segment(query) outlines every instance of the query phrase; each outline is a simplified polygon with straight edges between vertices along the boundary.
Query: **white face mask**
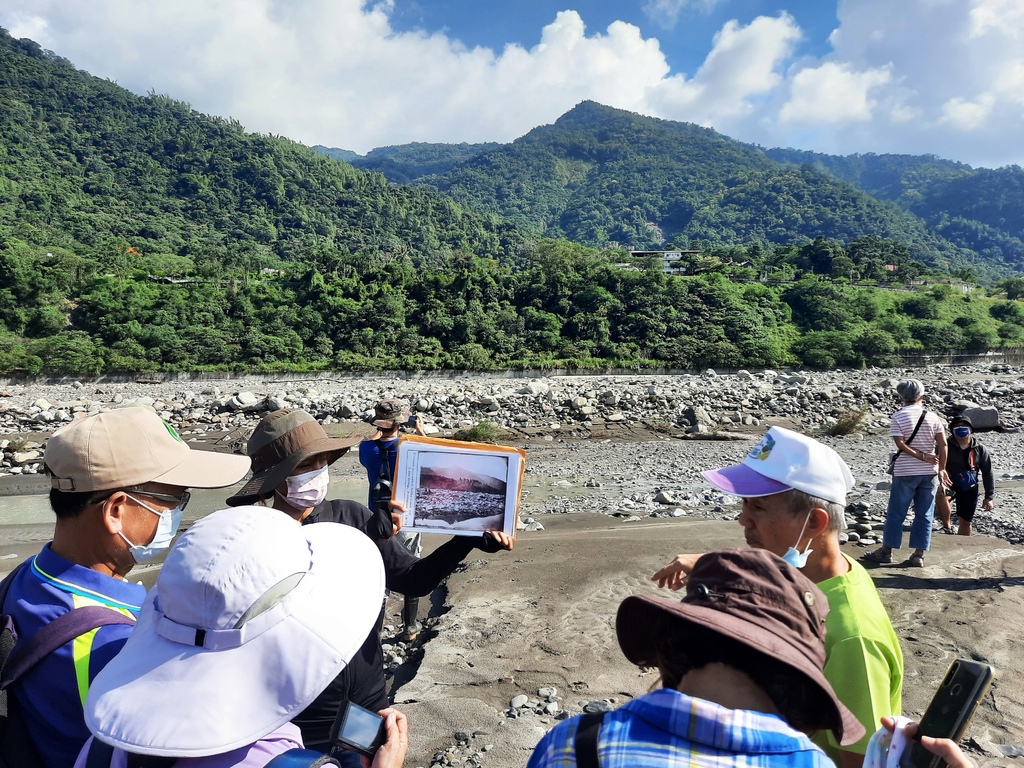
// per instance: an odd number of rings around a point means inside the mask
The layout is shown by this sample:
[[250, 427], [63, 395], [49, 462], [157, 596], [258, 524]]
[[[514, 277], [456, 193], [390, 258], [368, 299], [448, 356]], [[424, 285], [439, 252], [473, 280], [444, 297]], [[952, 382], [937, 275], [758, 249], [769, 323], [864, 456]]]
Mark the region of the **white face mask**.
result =
[[813, 551], [810, 547], [810, 541], [804, 552], [800, 553], [796, 547], [799, 546], [801, 540], [810, 516], [812, 510], [809, 510], [802, 527], [795, 546], [791, 546], [781, 558], [795, 568], [801, 569], [805, 566], [810, 555]]
[[160, 517], [160, 521], [153, 538], [148, 545], [134, 545], [122, 532], [118, 532], [121, 537], [129, 546], [129, 551], [136, 563], [139, 564], [151, 560], [168, 549], [180, 525], [183, 515], [183, 508], [181, 503], [173, 509], [162, 511], [157, 510], [133, 496], [126, 494], [139, 504]]
[[326, 498], [329, 481], [328, 467], [324, 465], [321, 469], [287, 477], [287, 494], [283, 496], [275, 490], [287, 503], [296, 509], [302, 510], [319, 505]]

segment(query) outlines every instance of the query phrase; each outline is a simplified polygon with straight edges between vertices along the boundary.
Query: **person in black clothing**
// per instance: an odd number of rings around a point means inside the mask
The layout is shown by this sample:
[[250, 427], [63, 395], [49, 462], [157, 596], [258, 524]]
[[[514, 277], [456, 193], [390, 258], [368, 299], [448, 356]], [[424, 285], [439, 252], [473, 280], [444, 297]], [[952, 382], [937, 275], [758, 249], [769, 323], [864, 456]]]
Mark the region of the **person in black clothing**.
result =
[[[422, 420], [418, 413], [410, 423], [410, 412], [401, 401], [394, 399], [384, 399], [376, 405], [371, 423], [376, 429], [375, 433], [361, 442], [358, 449], [359, 461], [367, 471], [369, 486], [368, 506], [373, 509], [378, 488], [382, 479], [387, 481], [386, 489], [390, 489], [397, 461], [397, 455], [400, 433], [404, 427], [412, 427], [416, 435], [425, 436]], [[415, 640], [422, 628], [418, 620], [419, 597], [404, 594], [403, 617], [404, 630], [402, 641], [409, 642]], [[422, 552], [422, 534], [399, 531], [395, 539], [418, 558]], [[390, 490], [385, 494], [390, 500]]]
[[[326, 500], [329, 466], [362, 438], [330, 438], [313, 416], [301, 410], [282, 409], [268, 414], [258, 424], [248, 442], [247, 452], [252, 460], [253, 476], [227, 503], [231, 506], [264, 503], [289, 515], [301, 523], [334, 522], [357, 528], [376, 543], [383, 558], [387, 589], [407, 595], [423, 596], [432, 592], [475, 548], [489, 553], [512, 549], [515, 539], [498, 530], [478, 536], [456, 536], [425, 557], [418, 559], [391, 537], [398, 529], [387, 509], [372, 510], [352, 500]], [[380, 617], [356, 657], [307, 709], [292, 721], [300, 728], [306, 748], [327, 752], [331, 748], [329, 732], [348, 701], [377, 712], [389, 705], [384, 678], [380, 630], [383, 618], [383, 605]], [[334, 753], [343, 765], [358, 765], [356, 752]], [[392, 502], [394, 508], [404, 512], [400, 504]]]
[[973, 433], [973, 425], [969, 417], [960, 414], [950, 421], [951, 439], [948, 440], [947, 473], [946, 488], [937, 496], [936, 511], [942, 523], [944, 532], [952, 534], [950, 497], [955, 506], [958, 523], [958, 535], [970, 536], [973, 532], [973, 520], [979, 497], [978, 479], [979, 473], [984, 489], [983, 510], [990, 511], [994, 505], [994, 483], [990, 454], [987, 448], [979, 442]]

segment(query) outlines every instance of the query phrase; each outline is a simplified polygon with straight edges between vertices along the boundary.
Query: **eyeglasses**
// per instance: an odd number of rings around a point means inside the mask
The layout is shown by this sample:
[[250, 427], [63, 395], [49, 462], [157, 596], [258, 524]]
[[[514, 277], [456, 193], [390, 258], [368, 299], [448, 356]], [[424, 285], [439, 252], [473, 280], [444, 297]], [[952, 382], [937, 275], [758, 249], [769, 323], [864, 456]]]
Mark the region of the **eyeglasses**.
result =
[[[191, 497], [190, 491], [186, 491], [180, 496], [147, 491], [143, 490], [124, 490], [123, 492], [130, 496], [135, 495], [144, 495], [162, 501], [173, 502], [176, 507], [180, 506], [183, 512], [187, 506]], [[113, 491], [99, 498], [92, 500], [90, 504], [103, 502], [110, 498], [117, 491]]]
[[191, 497], [190, 491], [184, 491], [181, 496], [176, 496], [172, 495], [146, 491], [133, 491], [132, 493], [144, 495], [163, 501], [172, 502], [183, 510], [187, 507]]

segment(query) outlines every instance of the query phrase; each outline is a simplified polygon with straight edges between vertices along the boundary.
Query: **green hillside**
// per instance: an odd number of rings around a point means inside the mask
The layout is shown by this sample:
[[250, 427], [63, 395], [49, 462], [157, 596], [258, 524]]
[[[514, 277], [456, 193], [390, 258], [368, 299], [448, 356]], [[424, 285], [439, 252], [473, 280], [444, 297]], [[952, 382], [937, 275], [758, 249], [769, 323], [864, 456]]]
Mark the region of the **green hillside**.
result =
[[[943, 283], [921, 260], [959, 257], [908, 224], [914, 219], [813, 169], [778, 165], [758, 151], [694, 126], [647, 120], [590, 104], [506, 147], [459, 150], [472, 156], [447, 171], [490, 188], [532, 236], [463, 189], [465, 204], [423, 187], [400, 186], [283, 138], [250, 134], [234, 121], [205, 116], [166, 96], [141, 97], [78, 70], [60, 57], [0, 32], [0, 374], [87, 374], [196, 370], [461, 369], [754, 366], [891, 364], [906, 349], [975, 350], [1024, 343], [1023, 281], [1007, 281], [998, 298], [963, 283]], [[657, 258], [629, 261], [625, 253], [535, 236], [539, 231], [590, 233], [592, 243], [637, 243], [698, 237], [709, 244], [669, 274]], [[445, 148], [421, 145], [380, 155], [425, 167], [454, 158]], [[685, 184], [658, 176], [667, 162], [689, 174]], [[920, 276], [934, 282], [911, 292], [906, 285]], [[779, 222], [804, 226], [797, 236]], [[859, 216], [870, 233], [856, 236]]]
[[921, 218], [935, 232], [958, 246], [978, 253], [986, 263], [1005, 266], [1016, 271], [1024, 267], [1024, 170], [1017, 165], [997, 169], [974, 169], [967, 165], [939, 159], [932, 156], [874, 155], [834, 156], [795, 150], [772, 149], [765, 152], [770, 158], [796, 165], [811, 166], [838, 179], [854, 185], [878, 199], [892, 201]]
[[385, 256], [407, 255], [416, 260], [445, 258], [460, 249], [504, 258], [520, 239], [513, 229], [488, 216], [479, 215], [429, 190], [393, 186], [382, 175], [362, 173], [284, 138], [246, 133], [238, 122], [200, 114], [185, 104], [156, 94], [141, 99], [113, 83], [87, 75], [30, 41], [19, 41], [0, 30], [0, 235], [30, 243], [69, 248], [101, 248], [112, 238], [119, 238], [140, 252], [176, 253], [202, 261], [226, 251], [244, 249], [250, 256], [286, 260], [312, 249]]
[[905, 242], [915, 257], [930, 265], [949, 270], [968, 265], [984, 273], [977, 254], [955, 246], [905, 209], [875, 198], [830, 173], [807, 164], [796, 166], [776, 161], [757, 148], [691, 124], [649, 118], [585, 101], [550, 125], [539, 127], [513, 143], [480, 153], [442, 174], [415, 179], [415, 167], [381, 168], [392, 180], [411, 179], [443, 191], [470, 207], [499, 214], [532, 231], [600, 247], [657, 248], [669, 243], [684, 247], [697, 242], [713, 245], [800, 243], [819, 236], [847, 243], [867, 234]]
[[365, 155], [347, 161], [361, 170], [382, 172], [390, 181], [400, 184], [408, 184], [420, 177], [445, 173], [455, 166], [484, 152], [502, 146], [496, 143], [469, 144], [465, 143], [457, 144], [417, 143], [377, 148]]

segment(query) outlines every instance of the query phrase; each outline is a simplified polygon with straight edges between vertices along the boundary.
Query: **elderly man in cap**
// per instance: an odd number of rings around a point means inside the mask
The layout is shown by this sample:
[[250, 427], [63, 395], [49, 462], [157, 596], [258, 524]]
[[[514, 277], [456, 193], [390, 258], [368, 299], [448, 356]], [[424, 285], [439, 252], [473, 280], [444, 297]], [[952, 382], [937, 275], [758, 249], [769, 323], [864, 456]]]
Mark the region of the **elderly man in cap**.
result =
[[560, 723], [539, 742], [526, 768], [673, 766], [779, 766], [823, 768], [832, 764], [807, 735], [826, 728], [838, 744], [851, 744], [865, 736], [865, 729], [840, 701], [822, 670], [825, 661], [824, 642], [828, 603], [820, 590], [794, 567], [767, 551], [745, 548], [708, 553], [694, 563], [683, 600], [644, 595], [628, 597], [619, 607], [615, 629], [621, 650], [632, 663], [659, 669], [661, 686], [609, 713], [578, 717]]
[[[846, 495], [853, 485], [853, 478], [845, 462], [834, 450], [813, 439], [784, 428], [771, 427], [741, 464], [702, 473], [715, 488], [743, 498], [739, 519], [748, 545], [774, 553], [800, 570], [824, 592], [831, 608], [826, 623], [824, 674], [840, 699], [870, 734], [876, 728], [881, 716], [900, 714], [903, 671], [902, 654], [897, 637], [873, 583], [864, 568], [840, 551], [839, 532], [844, 528]], [[842, 745], [830, 735], [821, 732], [814, 737], [839, 767], [862, 765], [868, 738]], [[684, 585], [698, 555], [680, 555], [651, 579], [677, 590]]]
[[936, 492], [940, 482], [944, 484], [949, 481], [946, 473], [947, 447], [944, 425], [937, 414], [923, 408], [924, 386], [920, 380], [909, 379], [899, 382], [896, 388], [898, 397], [904, 406], [895, 412], [891, 420], [889, 435], [893, 438], [896, 449], [892, 472], [892, 481], [881, 548], [862, 555], [863, 561], [875, 564], [891, 564], [893, 560], [892, 550], [902, 548], [903, 525], [912, 503], [914, 508], [914, 518], [908, 544], [915, 550], [905, 562], [912, 567], [924, 567], [924, 554], [930, 547]]
[[[162, 554], [170, 545], [189, 499], [188, 487], [212, 488], [230, 485], [244, 477], [249, 465], [248, 457], [191, 451], [174, 430], [151, 409], [132, 407], [91, 416], [57, 431], [47, 442], [43, 460], [51, 482], [50, 503], [56, 517], [53, 539], [7, 578], [8, 593], [1, 609], [12, 616], [19, 639], [13, 654], [40, 644], [32, 638], [46, 626], [72, 627], [83, 631], [38, 662], [9, 688], [14, 704], [9, 727], [28, 739], [23, 749], [36, 750], [47, 768], [68, 768], [89, 736], [83, 717], [83, 703], [94, 676], [122, 649], [146, 594], [143, 586], [124, 580], [133, 566]], [[76, 628], [74, 622], [97, 614], [101, 617]]]
[[[383, 498], [375, 499], [374, 489], [378, 487], [378, 482], [383, 478], [388, 484], [384, 497], [389, 497], [396, 462], [399, 433], [404, 426], [409, 425], [410, 411], [401, 401], [392, 398], [382, 400], [375, 406], [372, 424], [378, 430], [359, 444], [359, 461], [366, 470], [370, 487], [369, 505], [372, 509], [376, 503], [386, 503]], [[413, 641], [419, 634], [421, 627], [417, 619], [419, 603], [419, 597], [405, 594], [403, 607], [404, 641]], [[398, 531], [395, 535], [396, 540], [412, 554], [418, 558], [422, 552], [421, 534]], [[421, 417], [417, 414], [412, 425], [416, 434], [425, 435]]]

